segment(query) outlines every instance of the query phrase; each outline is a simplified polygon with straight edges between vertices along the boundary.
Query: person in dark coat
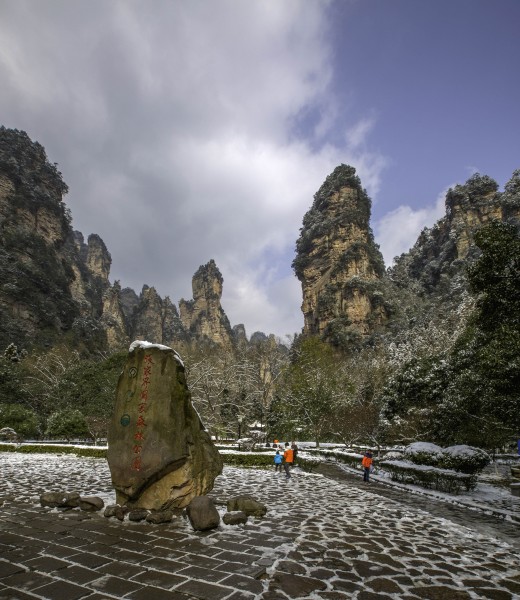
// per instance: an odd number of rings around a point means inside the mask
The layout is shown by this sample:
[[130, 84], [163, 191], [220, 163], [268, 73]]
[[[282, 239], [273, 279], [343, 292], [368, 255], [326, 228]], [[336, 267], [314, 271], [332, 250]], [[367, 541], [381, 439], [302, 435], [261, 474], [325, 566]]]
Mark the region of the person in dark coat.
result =
[[299, 449], [296, 443], [296, 442], [293, 441], [291, 445], [291, 447], [293, 451], [293, 464], [296, 465], [297, 459], [297, 457]]

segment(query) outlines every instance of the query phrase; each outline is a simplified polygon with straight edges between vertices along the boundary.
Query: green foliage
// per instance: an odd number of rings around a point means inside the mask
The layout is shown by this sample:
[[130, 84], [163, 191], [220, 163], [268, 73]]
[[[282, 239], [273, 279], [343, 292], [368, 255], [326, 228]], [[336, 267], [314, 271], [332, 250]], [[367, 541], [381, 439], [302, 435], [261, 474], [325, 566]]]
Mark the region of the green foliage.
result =
[[497, 192], [499, 187], [497, 182], [488, 176], [476, 173], [468, 179], [464, 185], [456, 185], [455, 188], [448, 190], [446, 198], [446, 204], [449, 214], [455, 205], [470, 206], [482, 202], [485, 197], [489, 195]]
[[285, 395], [282, 406], [286, 431], [295, 431], [296, 426], [302, 428], [303, 432], [311, 435], [317, 446], [331, 430], [331, 419], [340, 403], [352, 392], [352, 384], [349, 378], [340, 366], [340, 361], [332, 347], [328, 344], [315, 337], [300, 339], [293, 349], [293, 361], [286, 372], [285, 381]]
[[73, 454], [84, 457], [101, 458], [106, 459], [107, 451], [105, 448], [91, 447], [82, 447], [61, 445], [39, 444], [10, 444], [0, 443], [0, 452], [14, 452], [28, 454], [36, 453], [59, 454]]
[[30, 304], [29, 312], [36, 317], [39, 330], [51, 328], [57, 331], [61, 328], [69, 329], [79, 310], [72, 298], [69, 287], [73, 276], [65, 267], [55, 248], [47, 243], [42, 237], [34, 232], [16, 229], [9, 229], [2, 232], [2, 247], [0, 251], [0, 274], [6, 283], [2, 287], [3, 294], [13, 302], [22, 306]]
[[478, 313], [476, 319], [476, 323], [480, 329], [491, 335], [504, 326], [515, 328], [520, 328], [520, 304], [517, 300], [520, 296], [520, 235], [514, 226], [495, 221], [475, 234], [475, 241], [478, 247], [482, 250], [482, 254], [476, 263], [468, 269], [469, 282], [472, 291], [478, 295], [477, 302]]
[[25, 367], [23, 363], [19, 362], [14, 362], [8, 358], [0, 355], [0, 398], [7, 403], [23, 404], [26, 398], [26, 394], [24, 390], [23, 385], [25, 374]]
[[10, 129], [0, 126], [0, 172], [4, 174], [14, 182], [19, 192], [29, 207], [33, 204], [43, 203], [49, 207], [55, 209], [61, 214], [65, 213], [64, 207], [60, 205], [62, 196], [68, 192], [68, 187], [64, 182], [56, 164], [49, 163], [45, 150], [40, 144], [31, 140], [26, 132], [15, 129]]
[[56, 401], [55, 406], [62, 408], [75, 407], [84, 415], [90, 417], [101, 417], [108, 418], [111, 414], [114, 402], [118, 378], [124, 366], [127, 356], [127, 352], [118, 352], [104, 360], [94, 359], [80, 361], [65, 372], [58, 382], [56, 393]]
[[65, 409], [51, 414], [47, 422], [46, 434], [50, 437], [65, 439], [68, 441], [73, 437], [88, 436], [88, 428], [84, 416], [79, 410]]
[[400, 421], [410, 437], [429, 439], [441, 444], [465, 444], [484, 447], [490, 450], [501, 446], [520, 432], [520, 413], [518, 399], [520, 384], [520, 251], [520, 238], [515, 227], [503, 223], [493, 222], [476, 234], [475, 241], [481, 251], [480, 257], [469, 269], [469, 280], [472, 291], [477, 295], [475, 313], [452, 347], [434, 356], [418, 356], [404, 364], [390, 380], [383, 395], [386, 402], [385, 416], [395, 422]]
[[34, 437], [39, 434], [39, 419], [35, 412], [18, 404], [0, 404], [0, 429], [4, 427], [9, 427], [15, 430], [19, 437], [23, 438]]
[[482, 471], [485, 467], [489, 465], [491, 461], [491, 457], [481, 449], [467, 446], [452, 446], [444, 449], [439, 458], [438, 466], [445, 469], [451, 469], [460, 472], [470, 474], [476, 474]]

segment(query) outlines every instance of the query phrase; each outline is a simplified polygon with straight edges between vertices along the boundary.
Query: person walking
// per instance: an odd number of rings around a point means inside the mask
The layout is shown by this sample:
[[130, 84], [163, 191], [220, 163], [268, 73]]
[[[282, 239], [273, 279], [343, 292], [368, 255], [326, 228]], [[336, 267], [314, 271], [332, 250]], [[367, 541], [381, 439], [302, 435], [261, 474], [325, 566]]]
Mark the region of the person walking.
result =
[[298, 450], [299, 450], [297, 445], [296, 442], [293, 441], [291, 445], [291, 447], [293, 451], [293, 464], [296, 465]]
[[283, 463], [287, 478], [291, 478], [290, 469], [293, 465], [294, 457], [294, 452], [287, 441], [285, 444], [285, 449], [283, 457], [285, 462]]
[[372, 454], [372, 450], [367, 450], [364, 455], [362, 461], [362, 466], [364, 470], [363, 479], [364, 482], [369, 483], [370, 470], [371, 470], [373, 462]]
[[283, 457], [280, 453], [278, 449], [274, 457], [275, 472], [282, 472], [282, 465]]

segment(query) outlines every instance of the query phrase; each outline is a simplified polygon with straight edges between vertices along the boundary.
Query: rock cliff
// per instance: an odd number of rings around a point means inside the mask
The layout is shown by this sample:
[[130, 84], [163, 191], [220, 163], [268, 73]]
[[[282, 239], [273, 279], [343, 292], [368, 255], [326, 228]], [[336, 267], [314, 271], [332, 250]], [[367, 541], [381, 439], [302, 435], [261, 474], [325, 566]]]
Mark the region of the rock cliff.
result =
[[193, 279], [193, 301], [181, 300], [182, 317], [168, 297], [161, 299], [154, 287], [144, 286], [139, 297], [131, 288], [121, 289], [120, 282], [110, 283], [111, 256], [102, 239], [96, 234], [90, 234], [86, 243], [82, 233], [72, 230], [70, 214], [62, 199], [68, 189], [55, 165], [50, 164], [42, 146], [30, 140], [25, 132], [0, 127], [0, 350], [15, 341], [22, 346], [54, 346], [66, 334], [67, 342], [88, 352], [121, 350], [132, 339], [152, 340], [163, 345], [178, 346], [195, 340], [227, 347], [232, 345], [234, 336], [221, 304], [223, 278], [213, 260], [198, 270]]
[[387, 319], [387, 309], [383, 300], [380, 284], [385, 272], [382, 256], [373, 238], [369, 223], [371, 203], [353, 167], [341, 164], [328, 177], [315, 195], [312, 207], [305, 215], [296, 248], [296, 257], [293, 263], [294, 270], [302, 285], [303, 298], [304, 334], [318, 335], [336, 344], [342, 344], [368, 336], [383, 326]]
[[224, 347], [231, 348], [234, 342], [234, 336], [230, 323], [221, 306], [220, 302], [222, 295], [223, 278], [213, 259], [206, 264], [199, 267], [192, 280], [193, 300], [188, 301], [181, 299], [179, 303], [180, 319], [186, 331], [200, 341], [204, 341]]
[[370, 201], [362, 188], [353, 168], [342, 165], [334, 170], [314, 197], [314, 203], [304, 218], [293, 267], [302, 284], [303, 296], [304, 334], [318, 335], [336, 345], [348, 349], [372, 339], [374, 334], [395, 340], [409, 328], [419, 328], [434, 320], [447, 323], [454, 314], [452, 327], [456, 326], [458, 309], [467, 297], [467, 267], [479, 254], [473, 238], [478, 229], [493, 220], [520, 223], [520, 170], [516, 171], [501, 194], [497, 183], [489, 177], [475, 174], [464, 184], [449, 190], [446, 196], [446, 215], [430, 228], [423, 229], [412, 249], [397, 258], [394, 266], [385, 272], [383, 262], [369, 225]]
[[520, 217], [520, 171], [516, 171], [510, 181], [506, 184], [504, 193], [499, 192], [497, 182], [487, 176], [475, 174], [463, 185], [458, 185], [448, 191], [445, 199], [446, 213], [433, 227], [424, 229], [412, 249], [398, 258], [389, 273], [390, 280], [399, 282], [399, 286], [415, 284], [419, 295], [435, 297], [443, 296], [447, 299], [460, 297], [466, 291], [466, 268], [476, 257], [478, 252], [474, 242], [474, 236], [477, 230], [493, 220], [519, 223]]

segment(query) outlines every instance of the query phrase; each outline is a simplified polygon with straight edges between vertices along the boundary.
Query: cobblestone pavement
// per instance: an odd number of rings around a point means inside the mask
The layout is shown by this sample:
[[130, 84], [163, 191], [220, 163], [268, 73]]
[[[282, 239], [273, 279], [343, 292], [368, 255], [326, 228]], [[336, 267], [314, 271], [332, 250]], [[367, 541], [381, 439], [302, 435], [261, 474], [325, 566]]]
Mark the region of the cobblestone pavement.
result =
[[268, 515], [241, 526], [225, 526], [205, 534], [194, 532], [182, 516], [166, 526], [108, 520], [101, 513], [65, 512], [41, 508], [37, 501], [40, 492], [53, 490], [80, 491], [83, 495], [98, 494], [108, 502], [113, 502], [108, 469], [104, 461], [52, 455], [0, 455], [0, 497], [4, 499], [0, 512], [0, 598], [12, 600], [34, 598], [58, 600], [126, 598], [136, 600], [270, 600], [299, 599], [411, 600], [520, 599], [520, 558], [516, 539], [496, 526], [496, 536], [481, 532], [474, 520], [455, 519], [441, 508], [425, 511], [414, 495], [389, 496], [376, 487], [295, 471], [291, 480], [273, 472], [226, 467], [212, 494], [222, 514], [225, 500], [237, 494], [249, 494], [268, 505]]

